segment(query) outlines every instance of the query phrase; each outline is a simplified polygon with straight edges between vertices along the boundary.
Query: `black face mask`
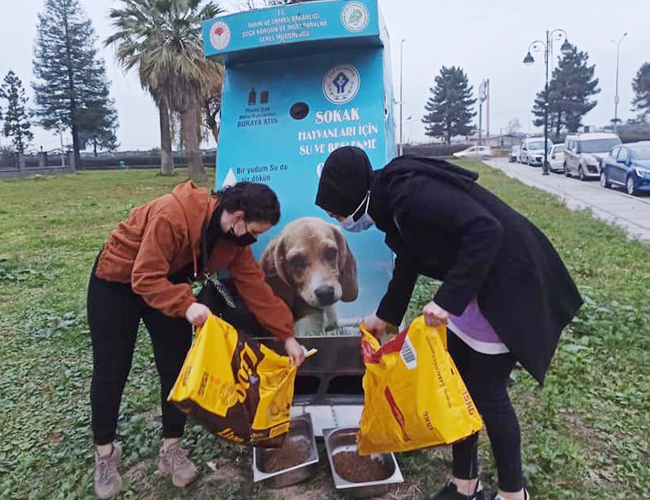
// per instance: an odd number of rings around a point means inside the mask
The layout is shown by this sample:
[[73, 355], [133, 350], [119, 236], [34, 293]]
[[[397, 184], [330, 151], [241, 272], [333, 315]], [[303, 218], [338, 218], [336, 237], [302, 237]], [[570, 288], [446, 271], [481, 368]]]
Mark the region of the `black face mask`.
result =
[[229, 240], [233, 242], [236, 246], [243, 247], [249, 246], [257, 242], [257, 238], [247, 232], [241, 236], [237, 236], [234, 231], [234, 227], [231, 227], [226, 234]]

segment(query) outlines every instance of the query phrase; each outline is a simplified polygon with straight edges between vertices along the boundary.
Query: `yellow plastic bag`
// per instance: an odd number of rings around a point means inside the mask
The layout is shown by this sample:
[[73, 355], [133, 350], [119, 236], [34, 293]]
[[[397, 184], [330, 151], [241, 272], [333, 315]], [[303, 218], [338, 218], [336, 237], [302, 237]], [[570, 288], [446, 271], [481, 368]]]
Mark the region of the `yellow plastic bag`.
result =
[[364, 395], [364, 407], [358, 439], [359, 454], [400, 452], [457, 442], [480, 430], [482, 426], [482, 420], [447, 350], [446, 327], [427, 327], [422, 316], [413, 321], [409, 328], [383, 347], [375, 338], [362, 327], [362, 353], [366, 370], [363, 380]]
[[195, 340], [167, 400], [176, 404], [182, 411], [195, 419], [214, 435], [239, 444], [261, 447], [280, 447], [289, 428], [291, 407], [297, 368], [291, 365], [290, 358], [279, 355], [269, 348], [238, 332], [229, 324], [212, 314], [204, 325], [197, 330]]

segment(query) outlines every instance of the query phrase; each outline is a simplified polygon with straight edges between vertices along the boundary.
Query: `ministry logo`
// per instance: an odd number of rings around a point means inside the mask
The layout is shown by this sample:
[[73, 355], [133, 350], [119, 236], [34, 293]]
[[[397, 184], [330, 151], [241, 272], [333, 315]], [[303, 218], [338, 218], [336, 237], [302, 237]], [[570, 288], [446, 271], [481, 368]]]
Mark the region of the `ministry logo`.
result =
[[323, 92], [325, 96], [331, 103], [339, 105], [345, 104], [351, 101], [355, 98], [359, 91], [361, 83], [360, 73], [354, 66], [346, 64], [347, 65], [338, 65], [330, 69], [326, 74], [323, 80]]
[[346, 4], [342, 11], [341, 18], [343, 24], [348, 31], [353, 32], [359, 32], [364, 30], [368, 26], [370, 17], [369, 12], [366, 6], [360, 2], [353, 1]]
[[231, 32], [229, 27], [224, 21], [219, 21], [214, 23], [210, 30], [210, 40], [213, 47], [217, 50], [222, 50], [226, 48], [229, 44], [231, 39]]

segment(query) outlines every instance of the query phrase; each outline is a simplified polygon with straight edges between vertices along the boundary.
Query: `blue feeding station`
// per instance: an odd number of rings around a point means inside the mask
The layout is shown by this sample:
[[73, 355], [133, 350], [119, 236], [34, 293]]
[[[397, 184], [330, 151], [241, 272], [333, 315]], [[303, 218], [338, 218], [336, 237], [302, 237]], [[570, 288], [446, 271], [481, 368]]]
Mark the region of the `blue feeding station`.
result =
[[[267, 183], [278, 195], [282, 209], [282, 220], [253, 247], [255, 255], [262, 265], [270, 286], [291, 307], [296, 323], [296, 335], [304, 346], [318, 348], [320, 352], [299, 371], [295, 404], [309, 406], [317, 429], [332, 423], [315, 410], [319, 406], [325, 415], [344, 405], [346, 409], [333, 419], [340, 425], [348, 418], [356, 426], [359, 414], [352, 408], [362, 404], [361, 378], [364, 370], [360, 355], [358, 323], [375, 310], [387, 288], [394, 262], [380, 232], [374, 229], [360, 233], [346, 233], [314, 203], [321, 171], [329, 154], [342, 146], [356, 146], [365, 150], [375, 168], [381, 168], [396, 155], [389, 38], [376, 0], [312, 1], [221, 16], [203, 23], [205, 57], [225, 63], [226, 73], [222, 97], [221, 125], [216, 170], [216, 190], [241, 181]], [[270, 336], [251, 327], [256, 337]]]

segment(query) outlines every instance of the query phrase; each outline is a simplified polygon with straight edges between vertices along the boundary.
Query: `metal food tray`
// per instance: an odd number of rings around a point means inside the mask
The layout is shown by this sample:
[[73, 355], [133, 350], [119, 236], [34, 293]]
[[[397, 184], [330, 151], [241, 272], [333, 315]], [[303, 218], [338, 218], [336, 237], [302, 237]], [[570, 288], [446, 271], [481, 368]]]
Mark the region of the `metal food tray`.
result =
[[262, 471], [264, 462], [277, 450], [262, 448], [253, 448], [253, 477], [255, 483], [259, 482], [270, 488], [281, 488], [299, 483], [307, 479], [313, 475], [315, 471], [319, 460], [318, 453], [311, 417], [308, 413], [291, 419], [289, 432], [286, 439], [305, 443], [308, 447], [309, 455], [306, 461], [293, 467], [272, 473], [266, 473]]
[[381, 460], [392, 472], [388, 478], [380, 481], [361, 483], [356, 483], [350, 482], [340, 477], [336, 471], [333, 458], [338, 452], [357, 452], [356, 438], [359, 428], [338, 428], [334, 429], [323, 429], [323, 435], [333, 478], [337, 491], [354, 498], [365, 498], [382, 495], [387, 492], [391, 485], [403, 483], [404, 479], [395, 457], [393, 453], [377, 455], [372, 456]]

